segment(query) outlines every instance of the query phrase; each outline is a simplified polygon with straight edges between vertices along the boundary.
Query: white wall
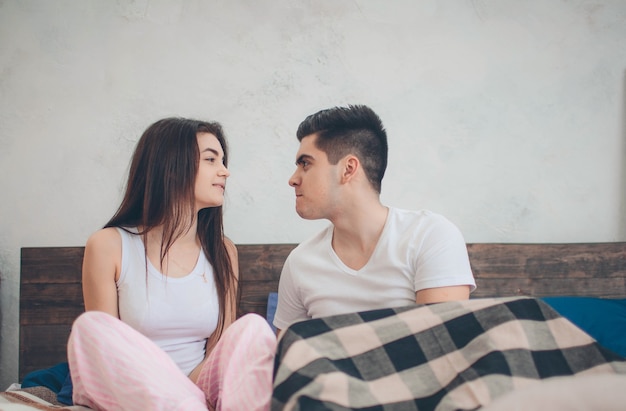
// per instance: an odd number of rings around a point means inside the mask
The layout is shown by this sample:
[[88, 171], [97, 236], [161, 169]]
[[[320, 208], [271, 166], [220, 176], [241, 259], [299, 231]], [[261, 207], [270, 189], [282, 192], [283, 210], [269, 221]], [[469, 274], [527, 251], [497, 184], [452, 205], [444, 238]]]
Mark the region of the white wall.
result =
[[322, 226], [323, 222], [302, 222], [293, 211], [293, 193], [287, 184], [297, 148], [294, 129], [305, 116], [322, 108], [349, 103], [367, 103], [381, 115], [390, 135], [390, 163], [383, 187], [383, 200], [389, 204], [409, 208], [428, 208], [445, 214], [461, 228], [468, 242], [584, 242], [626, 240], [625, 141], [626, 1], [490, 0], [459, 1], [291, 0], [142, 0], [130, 1], [86, 0], [62, 1], [0, 0], [0, 255], [1, 289], [0, 389], [17, 380], [19, 264], [20, 246], [79, 246], [112, 215], [119, 201], [131, 151], [142, 130], [158, 118], [175, 115], [220, 120], [230, 139], [232, 157], [226, 216], [226, 233], [237, 243], [299, 242]]

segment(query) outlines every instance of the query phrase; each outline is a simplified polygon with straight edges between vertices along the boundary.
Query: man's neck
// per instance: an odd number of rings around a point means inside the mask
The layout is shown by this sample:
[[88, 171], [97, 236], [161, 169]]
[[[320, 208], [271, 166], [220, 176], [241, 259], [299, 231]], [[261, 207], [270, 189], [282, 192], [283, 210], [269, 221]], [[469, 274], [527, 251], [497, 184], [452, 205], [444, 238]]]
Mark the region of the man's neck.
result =
[[332, 244], [334, 250], [341, 260], [348, 266], [357, 270], [366, 264], [375, 249], [384, 228], [388, 215], [389, 209], [379, 202], [365, 206], [357, 206], [332, 222], [334, 226]]

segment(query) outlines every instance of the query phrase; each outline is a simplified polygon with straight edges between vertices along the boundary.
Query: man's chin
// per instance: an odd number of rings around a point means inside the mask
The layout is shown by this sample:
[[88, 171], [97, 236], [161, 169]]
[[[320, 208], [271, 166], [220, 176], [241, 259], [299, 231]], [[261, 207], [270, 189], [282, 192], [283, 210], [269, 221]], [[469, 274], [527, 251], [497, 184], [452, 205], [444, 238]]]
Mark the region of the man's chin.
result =
[[306, 212], [307, 211], [299, 210], [296, 207], [296, 211], [299, 216], [303, 219], [310, 220], [316, 220], [322, 218], [317, 216], [316, 216]]

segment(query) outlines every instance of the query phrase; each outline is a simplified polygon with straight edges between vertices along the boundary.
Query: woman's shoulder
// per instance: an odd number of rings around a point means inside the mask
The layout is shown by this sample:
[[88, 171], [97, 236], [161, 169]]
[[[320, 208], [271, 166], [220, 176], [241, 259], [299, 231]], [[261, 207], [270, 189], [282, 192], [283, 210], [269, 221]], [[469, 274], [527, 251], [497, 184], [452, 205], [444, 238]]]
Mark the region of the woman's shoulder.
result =
[[237, 257], [238, 252], [235, 244], [232, 240], [225, 236], [224, 237], [224, 243], [226, 247], [227, 250], [231, 256]]
[[117, 229], [113, 228], [104, 228], [93, 233], [88, 239], [85, 247], [83, 265], [83, 279], [89, 279], [88, 283], [94, 285], [93, 281], [109, 281], [113, 279], [117, 281], [121, 272], [122, 240], [121, 236]]
[[100, 229], [91, 234], [87, 241], [86, 246], [88, 248], [94, 248], [110, 250], [113, 249], [120, 249], [122, 241], [120, 232], [114, 227], [105, 227], [107, 228]]

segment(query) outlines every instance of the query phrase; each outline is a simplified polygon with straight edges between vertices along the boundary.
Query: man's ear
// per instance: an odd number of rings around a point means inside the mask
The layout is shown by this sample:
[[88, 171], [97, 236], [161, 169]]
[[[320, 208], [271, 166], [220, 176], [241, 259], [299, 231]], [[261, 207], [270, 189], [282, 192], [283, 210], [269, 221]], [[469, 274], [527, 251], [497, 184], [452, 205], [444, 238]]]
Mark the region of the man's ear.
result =
[[354, 178], [360, 166], [360, 162], [358, 158], [353, 155], [347, 155], [342, 161], [343, 165], [342, 178], [342, 182], [347, 182]]

